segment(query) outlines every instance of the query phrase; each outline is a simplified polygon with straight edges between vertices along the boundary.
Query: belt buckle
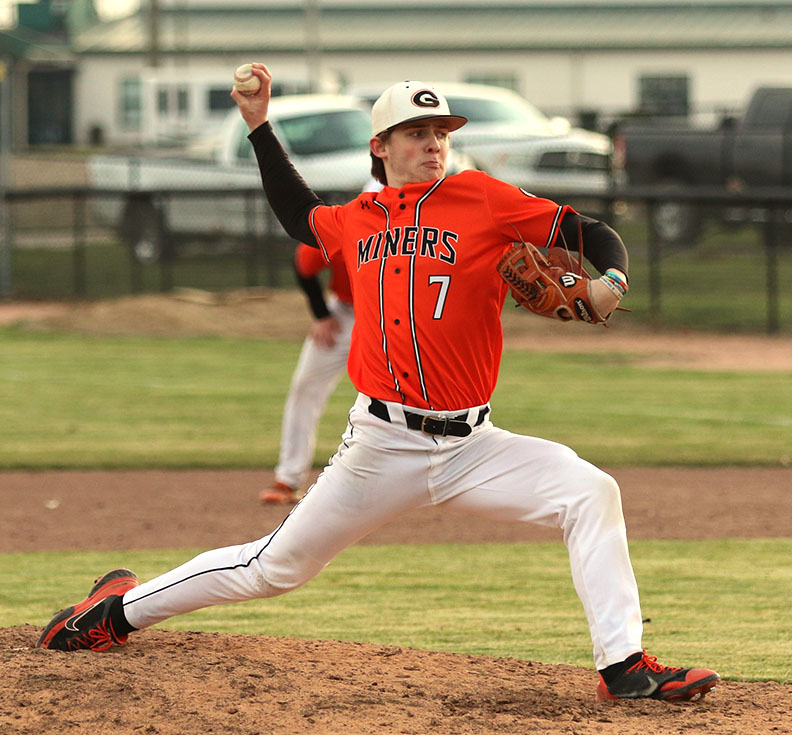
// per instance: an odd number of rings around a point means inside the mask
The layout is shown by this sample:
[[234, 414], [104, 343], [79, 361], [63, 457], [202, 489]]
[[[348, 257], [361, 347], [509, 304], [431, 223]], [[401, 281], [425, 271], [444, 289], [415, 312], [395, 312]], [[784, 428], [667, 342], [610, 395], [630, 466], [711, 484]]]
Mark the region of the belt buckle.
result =
[[[449, 425], [449, 417], [426, 415], [422, 417], [421, 426], [421, 431], [431, 435], [436, 435], [447, 436], [447, 433]], [[442, 431], [432, 431], [426, 428], [426, 423], [428, 419], [434, 422], [442, 422]]]

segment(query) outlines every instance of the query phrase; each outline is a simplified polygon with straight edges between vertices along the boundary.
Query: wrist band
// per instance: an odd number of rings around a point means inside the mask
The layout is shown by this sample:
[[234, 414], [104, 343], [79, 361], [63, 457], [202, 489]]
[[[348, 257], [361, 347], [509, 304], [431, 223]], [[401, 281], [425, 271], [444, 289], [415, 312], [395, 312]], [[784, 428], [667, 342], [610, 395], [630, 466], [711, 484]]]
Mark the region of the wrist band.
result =
[[625, 277], [624, 277], [617, 271], [613, 269], [607, 269], [604, 275], [613, 281], [626, 293], [629, 287]]
[[608, 285], [613, 284], [613, 286], [619, 290], [619, 295], [624, 296], [629, 288], [624, 278], [617, 271], [608, 269], [602, 277], [603, 281]]
[[614, 279], [610, 274], [607, 273], [599, 278], [617, 298], [621, 299], [626, 294], [626, 286], [619, 280]]

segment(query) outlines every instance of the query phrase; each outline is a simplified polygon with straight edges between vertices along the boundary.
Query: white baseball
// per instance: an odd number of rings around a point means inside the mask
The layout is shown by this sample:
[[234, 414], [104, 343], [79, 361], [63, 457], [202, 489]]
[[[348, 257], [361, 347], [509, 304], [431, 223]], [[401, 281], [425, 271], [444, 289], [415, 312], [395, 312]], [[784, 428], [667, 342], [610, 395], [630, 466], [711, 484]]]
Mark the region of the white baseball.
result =
[[257, 93], [261, 86], [261, 82], [259, 78], [252, 73], [252, 64], [245, 64], [238, 67], [234, 73], [234, 87], [243, 94], [248, 95], [252, 95]]

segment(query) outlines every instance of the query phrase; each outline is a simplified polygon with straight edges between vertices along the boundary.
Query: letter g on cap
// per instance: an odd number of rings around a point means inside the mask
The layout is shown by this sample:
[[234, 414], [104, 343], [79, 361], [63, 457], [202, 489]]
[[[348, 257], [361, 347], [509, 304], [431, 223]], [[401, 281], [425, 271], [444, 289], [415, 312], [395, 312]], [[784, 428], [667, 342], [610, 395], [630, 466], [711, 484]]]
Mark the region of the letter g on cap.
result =
[[427, 108], [436, 108], [440, 106], [440, 102], [436, 94], [432, 91], [427, 89], [423, 89], [414, 94], [411, 99], [412, 104], [418, 107]]

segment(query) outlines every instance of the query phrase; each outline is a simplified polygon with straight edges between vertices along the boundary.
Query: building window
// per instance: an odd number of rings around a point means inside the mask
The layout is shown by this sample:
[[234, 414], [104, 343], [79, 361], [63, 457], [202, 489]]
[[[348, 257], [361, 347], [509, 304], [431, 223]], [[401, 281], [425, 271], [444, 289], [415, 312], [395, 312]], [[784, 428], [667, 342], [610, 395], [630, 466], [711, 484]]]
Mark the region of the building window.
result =
[[235, 102], [230, 96], [228, 86], [219, 88], [210, 88], [208, 92], [207, 109], [211, 112], [219, 112], [227, 110], [235, 106]]
[[167, 117], [169, 110], [169, 100], [168, 89], [165, 85], [158, 86], [156, 95], [157, 99], [157, 112], [159, 117]]
[[140, 79], [136, 78], [126, 78], [121, 80], [119, 90], [119, 101], [118, 105], [119, 115], [119, 124], [122, 129], [129, 130], [140, 130], [142, 123], [142, 87]]
[[516, 92], [518, 91], [518, 79], [513, 73], [500, 73], [492, 72], [488, 73], [474, 72], [465, 76], [465, 82], [473, 84], [479, 84], [507, 88]]
[[173, 117], [186, 118], [189, 113], [189, 89], [184, 86], [176, 86], [161, 84], [156, 88], [157, 111], [158, 117], [163, 118]]
[[649, 116], [680, 116], [685, 117], [689, 114], [688, 77], [684, 75], [667, 76], [653, 75], [645, 75], [640, 77], [639, 84], [639, 110], [641, 114]]
[[188, 117], [189, 109], [189, 91], [185, 86], [181, 86], [176, 89], [176, 101], [177, 113], [180, 118], [184, 118]]

